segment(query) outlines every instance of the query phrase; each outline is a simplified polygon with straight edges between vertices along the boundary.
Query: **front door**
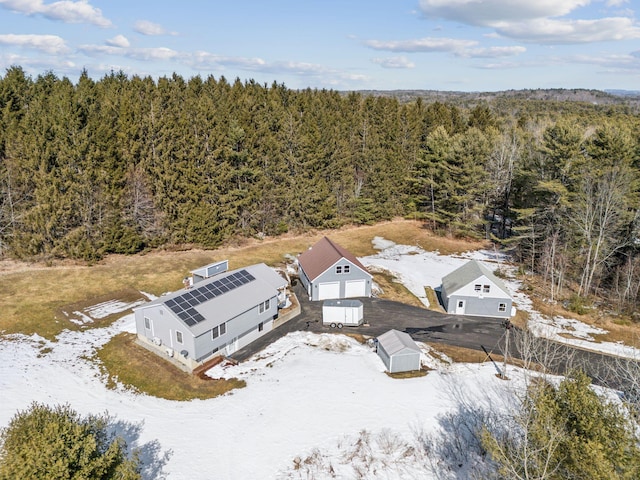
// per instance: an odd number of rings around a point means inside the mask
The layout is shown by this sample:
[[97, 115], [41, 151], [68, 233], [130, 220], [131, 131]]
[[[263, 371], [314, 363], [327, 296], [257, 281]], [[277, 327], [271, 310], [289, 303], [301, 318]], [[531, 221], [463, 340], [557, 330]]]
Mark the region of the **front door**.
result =
[[463, 315], [465, 312], [465, 300], [458, 300], [456, 306], [456, 311], [455, 313], [459, 315]]

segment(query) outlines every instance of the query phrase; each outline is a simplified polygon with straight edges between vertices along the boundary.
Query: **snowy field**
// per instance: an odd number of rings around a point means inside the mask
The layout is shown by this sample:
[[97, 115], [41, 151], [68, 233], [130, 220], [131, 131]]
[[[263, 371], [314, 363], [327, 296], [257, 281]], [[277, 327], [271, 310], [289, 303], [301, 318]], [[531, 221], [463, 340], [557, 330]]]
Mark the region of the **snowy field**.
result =
[[[450, 418], [467, 408], [512, 409], [526, 373], [510, 366], [509, 381], [498, 380], [493, 364], [453, 364], [430, 357], [427, 346], [423, 346], [423, 362], [433, 368], [425, 377], [399, 380], [388, 377], [379, 358], [372, 350], [343, 335], [300, 333], [289, 334], [240, 366], [216, 367], [208, 372], [213, 377], [236, 377], [246, 380], [247, 386], [215, 399], [174, 402], [105, 387], [97, 367], [89, 360], [98, 348], [122, 331], [134, 331], [133, 315], [126, 315], [108, 327], [61, 333], [54, 343], [36, 336], [4, 336], [0, 342], [0, 426], [5, 426], [16, 411], [35, 401], [51, 404], [68, 403], [82, 414], [109, 412], [117, 429], [133, 447], [140, 448], [146, 465], [145, 479], [256, 479], [359, 478], [374, 479], [455, 478], [455, 471], [462, 469], [444, 453], [425, 447], [431, 440], [443, 446], [443, 439], [455, 437]], [[424, 298], [424, 286], [438, 287], [442, 277], [472, 257], [483, 260], [493, 271], [503, 259], [489, 252], [477, 252], [457, 258], [441, 256], [415, 247], [396, 245], [383, 239], [375, 239], [381, 253], [361, 259], [364, 264], [387, 269], [417, 295]], [[118, 303], [83, 310], [86, 323], [124, 308]], [[534, 318], [541, 335], [557, 335], [559, 330], [544, 330], [544, 318]], [[517, 292], [517, 308], [530, 309], [525, 296]], [[604, 348], [590, 340], [586, 328], [582, 340], [595, 348]], [[572, 334], [583, 329], [578, 325], [570, 324]]]

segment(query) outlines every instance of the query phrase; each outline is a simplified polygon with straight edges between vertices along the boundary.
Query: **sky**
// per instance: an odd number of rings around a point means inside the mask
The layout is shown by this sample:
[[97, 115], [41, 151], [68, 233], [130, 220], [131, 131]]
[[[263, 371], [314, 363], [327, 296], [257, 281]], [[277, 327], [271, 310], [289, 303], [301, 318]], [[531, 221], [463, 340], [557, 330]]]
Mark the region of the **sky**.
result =
[[32, 78], [47, 72], [76, 81], [83, 69], [96, 80], [113, 71], [156, 78], [176, 73], [187, 79], [195, 76], [247, 80], [269, 85], [276, 82], [293, 89], [320, 88], [339, 90], [393, 90], [416, 89], [456, 91], [491, 91], [544, 88], [640, 89], [640, 23], [636, 16], [640, 0], [247, 0], [240, 2], [213, 0], [59, 0], [0, 0], [0, 76], [11, 66], [21, 66]]

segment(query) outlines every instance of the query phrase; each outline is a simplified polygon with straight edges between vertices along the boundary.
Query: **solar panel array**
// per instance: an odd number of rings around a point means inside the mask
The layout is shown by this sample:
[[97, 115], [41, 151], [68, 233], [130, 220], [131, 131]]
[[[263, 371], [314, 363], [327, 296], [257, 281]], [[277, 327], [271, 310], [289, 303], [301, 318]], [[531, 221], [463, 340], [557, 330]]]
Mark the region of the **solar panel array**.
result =
[[207, 284], [196, 288], [191, 289], [181, 295], [167, 301], [165, 303], [174, 313], [190, 327], [206, 319], [202, 315], [195, 310], [195, 307], [205, 302], [250, 282], [256, 278], [247, 271], [243, 269]]

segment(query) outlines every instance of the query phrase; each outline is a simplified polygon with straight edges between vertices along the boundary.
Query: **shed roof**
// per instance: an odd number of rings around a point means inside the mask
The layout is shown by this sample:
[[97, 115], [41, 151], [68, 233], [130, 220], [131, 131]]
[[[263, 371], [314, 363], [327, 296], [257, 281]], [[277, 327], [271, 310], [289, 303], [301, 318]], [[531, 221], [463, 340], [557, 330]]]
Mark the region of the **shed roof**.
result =
[[414, 341], [407, 333], [392, 329], [378, 337], [378, 342], [383, 348], [385, 352], [390, 355], [398, 354], [404, 350], [420, 353], [421, 351], [417, 344]]
[[487, 268], [481, 263], [475, 260], [471, 260], [457, 269], [442, 278], [442, 286], [447, 295], [452, 294], [482, 276], [485, 276], [506, 294], [511, 296], [503, 281], [497, 277]]
[[[219, 274], [196, 284], [193, 288], [180, 290], [163, 296], [138, 308], [142, 309], [155, 305], [164, 305], [167, 311], [178, 319], [194, 336], [198, 336], [206, 332], [216, 325], [233, 318], [253, 308], [270, 298], [278, 294], [278, 289], [286, 286], [287, 281], [266, 264], [262, 263]], [[253, 278], [232, 289], [191, 307], [204, 319], [192, 325], [180, 318], [166, 303], [189, 292], [199, 290], [213, 283], [232, 276], [244, 270]]]
[[368, 273], [366, 269], [356, 257], [349, 251], [333, 242], [328, 237], [324, 237], [307, 250], [299, 255], [298, 262], [310, 280], [313, 281], [343, 257], [366, 273]]

